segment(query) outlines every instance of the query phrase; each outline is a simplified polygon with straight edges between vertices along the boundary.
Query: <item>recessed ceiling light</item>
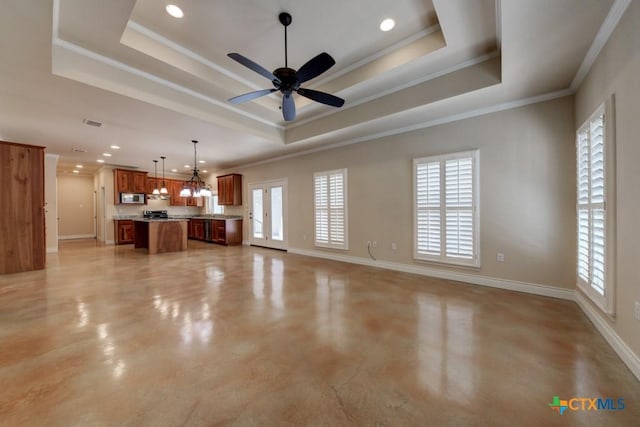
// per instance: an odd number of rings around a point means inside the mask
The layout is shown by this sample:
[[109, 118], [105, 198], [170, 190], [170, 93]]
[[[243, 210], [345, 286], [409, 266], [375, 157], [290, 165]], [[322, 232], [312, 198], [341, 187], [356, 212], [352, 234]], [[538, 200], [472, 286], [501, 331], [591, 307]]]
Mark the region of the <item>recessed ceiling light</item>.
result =
[[111, 157], [113, 155], [110, 153], [103, 153], [103, 156], [107, 157]]
[[184, 14], [180, 7], [171, 4], [166, 6], [166, 10], [168, 14], [175, 18], [181, 18], [185, 15]]
[[206, 170], [201, 171], [204, 173], [208, 173], [208, 171]]
[[83, 168], [83, 165], [78, 164], [76, 165], [75, 166], [75, 167], [80, 169]]
[[72, 172], [76, 174], [80, 172], [79, 171], [74, 169]]
[[171, 169], [172, 172], [178, 172], [178, 170], [176, 169]]
[[203, 164], [207, 162], [204, 160], [199, 160], [199, 163]]
[[392, 19], [388, 18], [388, 19], [383, 20], [380, 25], [380, 30], [384, 32], [385, 32], [389, 31], [393, 29], [395, 25], [395, 21]]
[[190, 168], [190, 165], [186, 164], [183, 166], [186, 168]]
[[115, 150], [121, 149], [120, 148], [120, 146], [116, 145], [112, 145], [109, 147]]
[[97, 162], [99, 163], [103, 163], [106, 162], [102, 159], [97, 159]]

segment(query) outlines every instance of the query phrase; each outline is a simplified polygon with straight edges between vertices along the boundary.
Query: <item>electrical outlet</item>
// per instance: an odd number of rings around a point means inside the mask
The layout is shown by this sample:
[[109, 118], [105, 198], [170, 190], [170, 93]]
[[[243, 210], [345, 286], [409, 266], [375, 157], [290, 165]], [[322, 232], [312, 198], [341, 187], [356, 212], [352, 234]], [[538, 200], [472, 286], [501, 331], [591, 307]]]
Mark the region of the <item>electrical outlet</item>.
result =
[[391, 245], [391, 249], [395, 251], [396, 249], [397, 251], [397, 245], [394, 241]]
[[640, 302], [636, 301], [634, 305], [634, 316], [636, 320], [640, 321]]
[[505, 260], [504, 253], [502, 253], [498, 252], [497, 255], [497, 261], [500, 262], [504, 262]]
[[373, 241], [372, 244], [373, 248], [377, 248], [377, 241]]

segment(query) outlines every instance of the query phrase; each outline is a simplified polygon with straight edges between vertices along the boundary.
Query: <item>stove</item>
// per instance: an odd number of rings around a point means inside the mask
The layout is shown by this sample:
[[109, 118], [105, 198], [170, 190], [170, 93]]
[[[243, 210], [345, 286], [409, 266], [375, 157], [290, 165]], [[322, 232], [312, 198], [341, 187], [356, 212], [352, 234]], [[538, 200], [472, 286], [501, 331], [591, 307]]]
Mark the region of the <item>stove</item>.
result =
[[168, 218], [168, 214], [167, 210], [145, 210], [143, 213], [143, 217], [146, 219], [166, 219]]

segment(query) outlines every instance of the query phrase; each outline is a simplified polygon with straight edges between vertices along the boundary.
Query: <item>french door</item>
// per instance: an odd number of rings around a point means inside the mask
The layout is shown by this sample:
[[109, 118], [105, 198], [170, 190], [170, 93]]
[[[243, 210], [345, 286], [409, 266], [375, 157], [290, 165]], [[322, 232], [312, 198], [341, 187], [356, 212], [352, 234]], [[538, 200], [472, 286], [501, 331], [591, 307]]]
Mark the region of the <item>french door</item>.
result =
[[250, 224], [250, 244], [253, 245], [286, 250], [288, 245], [287, 237], [287, 183], [286, 179], [272, 181], [249, 184], [250, 204], [250, 210], [249, 214]]

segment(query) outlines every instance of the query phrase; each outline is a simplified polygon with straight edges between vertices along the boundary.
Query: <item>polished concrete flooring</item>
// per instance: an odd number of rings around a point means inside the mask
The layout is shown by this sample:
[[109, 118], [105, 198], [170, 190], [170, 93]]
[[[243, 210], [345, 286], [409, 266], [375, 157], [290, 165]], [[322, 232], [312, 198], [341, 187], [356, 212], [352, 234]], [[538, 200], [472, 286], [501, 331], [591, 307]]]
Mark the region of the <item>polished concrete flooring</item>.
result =
[[[640, 384], [573, 302], [523, 294], [247, 247], [222, 247], [192, 241], [188, 252], [149, 256], [128, 246], [103, 246], [83, 241], [62, 243], [59, 254], [48, 256], [47, 270], [0, 277], [0, 425], [93, 426], [207, 426], [211, 425], [264, 426], [407, 426], [486, 425], [493, 426], [640, 425]], [[561, 415], [549, 406], [554, 398], [624, 398], [624, 410], [566, 411]]]

